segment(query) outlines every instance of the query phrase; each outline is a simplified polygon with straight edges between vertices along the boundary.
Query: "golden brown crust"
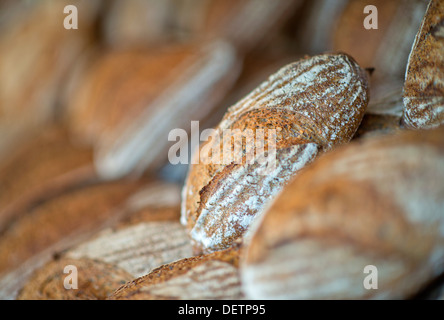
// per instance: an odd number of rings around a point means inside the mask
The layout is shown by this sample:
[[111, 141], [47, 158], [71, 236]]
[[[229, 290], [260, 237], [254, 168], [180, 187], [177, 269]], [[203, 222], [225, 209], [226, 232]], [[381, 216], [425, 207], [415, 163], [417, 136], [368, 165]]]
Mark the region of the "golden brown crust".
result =
[[43, 201], [53, 195], [75, 186], [81, 185], [96, 179], [96, 175], [92, 163], [92, 149], [74, 144], [70, 139], [66, 128], [58, 125], [52, 125], [45, 128], [26, 141], [22, 146], [18, 146], [8, 157], [3, 158], [0, 167], [0, 230], [4, 230], [11, 219], [15, 219], [18, 214], [39, 201]]
[[89, 1], [76, 4], [79, 11], [84, 13], [78, 18], [82, 27], [72, 32], [67, 31], [63, 26], [63, 10], [65, 6], [71, 4], [69, 0], [63, 0], [52, 4], [48, 1], [30, 2], [17, 2], [4, 9], [4, 15], [9, 17], [3, 21], [0, 37], [0, 104], [0, 124], [13, 122], [18, 127], [26, 131], [29, 127], [38, 128], [52, 120], [70, 74], [72, 66], [77, 63], [83, 51], [90, 46], [93, 39], [93, 27], [101, 3], [97, 1]]
[[[94, 228], [86, 236], [74, 234], [74, 241], [67, 241], [71, 235], [67, 233], [62, 240], [41, 254], [37, 252], [33, 257], [4, 276], [0, 281], [3, 286], [0, 295], [4, 298], [15, 298], [18, 292], [25, 286], [28, 298], [51, 299], [55, 296], [59, 299], [69, 299], [73, 296], [84, 299], [102, 299], [106, 296], [102, 292], [110, 289], [106, 281], [114, 274], [103, 271], [98, 280], [94, 275], [89, 276], [93, 289], [85, 285], [74, 293], [63, 290], [63, 281], [61, 286], [50, 279], [60, 279], [61, 269], [53, 266], [60, 266], [54, 261], [59, 261], [79, 268], [79, 277], [86, 277], [83, 269], [86, 260], [91, 268], [92, 273], [106, 265], [107, 270], [117, 270], [119, 275], [123, 273], [131, 276], [127, 281], [146, 274], [158, 266], [191, 256], [192, 252], [188, 237], [183, 226], [178, 221], [180, 211], [178, 205], [180, 198], [180, 189], [176, 185], [156, 180], [130, 192], [123, 202], [110, 204], [110, 210], [119, 210], [106, 218], [106, 222], [102, 223], [102, 227]], [[52, 286], [55, 293], [37, 288]], [[42, 235], [34, 232], [38, 244]], [[32, 273], [46, 275], [31, 278]], [[91, 223], [98, 225], [92, 218], [88, 217]], [[101, 201], [96, 195], [97, 207]], [[95, 193], [94, 188], [89, 188], [89, 192]], [[47, 229], [51, 232], [52, 228], [46, 224]], [[107, 210], [103, 205], [99, 211]], [[126, 192], [122, 186], [121, 193]], [[88, 197], [80, 195], [81, 199]], [[68, 221], [74, 221], [67, 216]], [[97, 267], [90, 266], [97, 263]], [[119, 287], [115, 286], [112, 291]]]
[[444, 2], [432, 0], [429, 5], [420, 29], [417, 35], [411, 51], [408, 63], [404, 87], [404, 102], [405, 108], [403, 118], [404, 124], [408, 127], [416, 129], [426, 129], [436, 127], [444, 122], [444, 61], [443, 57], [444, 45]]
[[220, 40], [215, 42], [201, 43], [172, 44], [150, 49], [137, 49], [115, 50], [104, 54], [98, 61], [85, 80], [69, 109], [68, 122], [74, 134], [93, 144], [95, 151], [94, 163], [100, 176], [106, 179], [116, 179], [134, 172], [153, 171], [165, 162], [168, 149], [172, 144], [167, 138], [174, 129], [181, 128], [189, 132], [192, 121], [201, 120], [210, 113], [238, 76], [239, 68], [239, 59], [233, 45]]
[[[187, 274], [187, 272], [191, 271], [200, 265], [204, 265], [205, 263], [217, 261], [225, 263], [237, 269], [239, 261], [239, 256], [241, 249], [240, 245], [236, 245], [231, 248], [221, 251], [205, 255], [196, 256], [184, 259], [168, 264], [161, 266], [144, 276], [136, 279], [124, 285], [114, 292], [109, 298], [113, 300], [134, 300], [141, 299], [145, 300], [160, 299], [174, 299], [174, 296], [167, 296], [157, 295], [150, 292], [150, 287], [164, 284], [168, 287], [168, 281]], [[181, 293], [172, 291], [174, 292], [171, 293], [179, 295]]]
[[[280, 194], [266, 213], [247, 244], [248, 250], [243, 261], [244, 271], [243, 278], [251, 298], [277, 298], [340, 299], [349, 298], [408, 298], [444, 270], [438, 261], [443, 258], [440, 249], [443, 239], [440, 229], [444, 224], [442, 196], [444, 192], [442, 181], [444, 174], [442, 163], [444, 151], [443, 128], [429, 132], [400, 132], [382, 137], [358, 140], [321, 157], [314, 163], [302, 171]], [[366, 290], [362, 285], [364, 267], [368, 265], [375, 265], [379, 271], [379, 290]], [[286, 275], [281, 284], [275, 274], [279, 273], [279, 265], [285, 265]], [[295, 286], [303, 275], [305, 282], [299, 287]], [[321, 265], [329, 267], [321, 272]], [[302, 270], [304, 264], [308, 269]]]
[[82, 86], [69, 107], [70, 113], [68, 118], [71, 128], [76, 135], [87, 141], [97, 141], [103, 136], [109, 135], [125, 122], [131, 121], [141, 113], [147, 105], [163, 88], [167, 87], [177, 73], [177, 69], [183, 61], [193, 55], [193, 47], [184, 45], [179, 47], [165, 46], [154, 51], [146, 49], [132, 49], [108, 51], [101, 56], [88, 74]]
[[139, 223], [155, 221], [179, 221], [180, 215], [180, 206], [178, 205], [173, 207], [166, 207], [154, 208], [146, 207], [136, 211], [118, 223], [118, 227], [121, 228], [125, 226], [138, 224]]
[[34, 208], [24, 212], [9, 224], [8, 228], [0, 234], [0, 272], [4, 273], [19, 265], [29, 258], [56, 244], [64, 239], [95, 231], [107, 222], [111, 223], [120, 212], [120, 207], [132, 192], [133, 193], [144, 184], [140, 181], [118, 181], [92, 185], [70, 191], [50, 199]]
[[[62, 258], [64, 259], [55, 260], [47, 264], [45, 267], [38, 270], [27, 283], [20, 292], [17, 298], [19, 300], [101, 300], [105, 299], [121, 285], [132, 279], [132, 275], [114, 265], [108, 264], [101, 261], [86, 259], [76, 259]], [[72, 279], [74, 275], [72, 267], [76, 268], [78, 288], [65, 288], [65, 284], [70, 285], [74, 284]]]

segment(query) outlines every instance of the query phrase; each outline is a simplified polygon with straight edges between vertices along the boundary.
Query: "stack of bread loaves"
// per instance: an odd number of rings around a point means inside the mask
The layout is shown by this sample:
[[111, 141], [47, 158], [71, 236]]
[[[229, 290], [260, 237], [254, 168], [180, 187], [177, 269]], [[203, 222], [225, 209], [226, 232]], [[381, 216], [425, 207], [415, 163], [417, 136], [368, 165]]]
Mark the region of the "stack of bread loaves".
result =
[[[443, 298], [444, 244], [444, 2], [416, 0], [375, 1], [369, 10], [365, 1], [283, 0], [216, 0], [78, 1], [79, 30], [63, 29], [61, 3], [54, 6], [47, 0], [31, 5], [25, 1], [5, 2], [0, 7], [18, 20], [0, 14], [0, 57], [0, 130], [5, 133], [0, 144], [0, 299], [100, 299], [123, 300], [146, 299], [376, 299]], [[168, 160], [174, 141], [188, 162], [176, 165]], [[372, 30], [363, 21], [371, 8], [379, 10], [379, 26]], [[37, 28], [29, 28], [42, 14], [49, 19]], [[171, 132], [181, 132], [181, 140], [171, 141]], [[200, 124], [197, 138], [191, 122]], [[38, 45], [25, 39], [42, 37]], [[22, 69], [31, 66], [28, 78]]]

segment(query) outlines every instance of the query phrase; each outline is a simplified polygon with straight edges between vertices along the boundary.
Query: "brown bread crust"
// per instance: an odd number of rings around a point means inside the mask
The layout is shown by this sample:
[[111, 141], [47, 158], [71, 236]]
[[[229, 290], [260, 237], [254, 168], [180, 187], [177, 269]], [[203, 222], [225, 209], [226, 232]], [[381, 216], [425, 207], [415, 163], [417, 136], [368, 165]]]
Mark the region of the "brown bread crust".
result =
[[[347, 54], [325, 54], [300, 60], [281, 69], [243, 99], [229, 109], [216, 129], [221, 133], [225, 129], [238, 129], [241, 133], [249, 129], [256, 135], [259, 129], [276, 129], [276, 138], [277, 160], [276, 170], [266, 175], [260, 175], [263, 165], [259, 163], [247, 164], [245, 160], [247, 153], [245, 142], [242, 146], [243, 163], [219, 164], [210, 161], [212, 154], [206, 154], [203, 150], [213, 145], [221, 150], [221, 158], [234, 148], [234, 137], [230, 148], [223, 148], [223, 138], [219, 142], [211, 140], [200, 148], [200, 162], [191, 165], [183, 193], [181, 220], [190, 231], [191, 237], [197, 252], [210, 252], [227, 248], [233, 240], [240, 237], [248, 227], [250, 222], [297, 171], [304, 165], [313, 160], [319, 152], [349, 141], [356, 131], [362, 119], [368, 100], [367, 74]], [[240, 191], [234, 195], [231, 191], [236, 189]]]
[[[83, 259], [73, 259], [65, 258], [50, 262], [48, 265], [36, 272], [23, 288], [17, 298], [17, 300], [102, 300], [107, 298], [116, 288], [132, 279], [132, 275], [114, 265], [105, 263], [97, 260]], [[73, 274], [72, 271], [65, 273], [64, 272], [66, 266], [75, 266], [77, 271], [78, 289], [69, 289], [65, 288], [65, 279]]]
[[[359, 140], [325, 155], [308, 167], [283, 190], [263, 217], [248, 242], [248, 250], [243, 261], [243, 281], [250, 298], [358, 299], [365, 298], [409, 298], [435, 277], [443, 272], [442, 262], [444, 190], [442, 182], [444, 177], [443, 157], [444, 151], [443, 128], [425, 132], [407, 132]], [[366, 264], [378, 267], [378, 290], [366, 290], [362, 284], [365, 277], [363, 271]]]
[[[237, 244], [231, 248], [205, 255], [196, 256], [180, 260], [157, 268], [147, 275], [134, 280], [121, 287], [110, 296], [111, 300], [130, 300], [191, 299], [237, 299], [242, 297], [238, 275], [239, 255], [241, 251], [241, 247]], [[191, 284], [196, 283], [199, 285], [193, 287], [198, 291], [192, 292], [187, 284]]]
[[409, 58], [405, 79], [404, 88], [404, 108], [403, 121], [406, 127], [416, 129], [427, 129], [434, 128], [444, 123], [444, 60], [443, 56], [444, 48], [444, 2], [432, 0], [429, 4], [421, 26], [414, 41]]

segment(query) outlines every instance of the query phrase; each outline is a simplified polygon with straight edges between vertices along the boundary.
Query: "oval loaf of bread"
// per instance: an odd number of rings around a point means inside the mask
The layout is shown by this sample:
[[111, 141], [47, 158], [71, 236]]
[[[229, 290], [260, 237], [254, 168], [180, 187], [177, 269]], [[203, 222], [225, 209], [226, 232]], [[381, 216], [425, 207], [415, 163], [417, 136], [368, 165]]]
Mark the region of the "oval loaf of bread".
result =
[[444, 128], [427, 131], [404, 131], [396, 134], [356, 141], [326, 154], [302, 172], [280, 193], [258, 223], [252, 226], [250, 236], [245, 241], [248, 249], [241, 263], [242, 280], [247, 298], [252, 299], [402, 299], [411, 297], [444, 271]]
[[[327, 150], [337, 144], [348, 142], [356, 131], [361, 121], [368, 102], [368, 94], [367, 75], [349, 55], [339, 54], [325, 54], [303, 59], [282, 68], [243, 99], [229, 109], [216, 129], [220, 136], [230, 129], [232, 133], [237, 131], [240, 136], [249, 130], [256, 136], [256, 142], [259, 137], [259, 129], [263, 129], [265, 140], [269, 139], [268, 129], [275, 129], [275, 158], [267, 164], [254, 157], [254, 163], [246, 161], [248, 155], [259, 150], [256, 145], [252, 148], [247, 148], [247, 142], [241, 144], [242, 161], [225, 163], [206, 150], [224, 150], [219, 154], [225, 156], [238, 146], [232, 141], [239, 141], [234, 134], [226, 147], [221, 139], [212, 139], [206, 144], [202, 144], [199, 151], [195, 153], [182, 194], [181, 220], [189, 230], [196, 253], [217, 251], [229, 247], [233, 241], [241, 236], [266, 205], [299, 170], [315, 158], [320, 151]], [[264, 142], [267, 148], [272, 145]]]
[[81, 87], [74, 95], [68, 109], [67, 121], [74, 137], [93, 146], [95, 168], [100, 178], [110, 180], [120, 178], [132, 173], [139, 175], [146, 171], [155, 171], [165, 163], [168, 148], [173, 144], [168, 139], [169, 132], [176, 128], [185, 128], [189, 132], [191, 120], [203, 120], [217, 105], [238, 77], [240, 66], [236, 50], [230, 43], [219, 40], [206, 43], [173, 44], [161, 46], [155, 50], [129, 48], [124, 50], [115, 50], [104, 53], [97, 61], [85, 78]]
[[404, 107], [403, 122], [407, 127], [417, 129], [428, 129], [436, 127], [444, 123], [444, 2], [439, 0], [433, 1], [430, 2], [420, 28], [416, 36], [409, 58], [406, 73], [404, 87]]

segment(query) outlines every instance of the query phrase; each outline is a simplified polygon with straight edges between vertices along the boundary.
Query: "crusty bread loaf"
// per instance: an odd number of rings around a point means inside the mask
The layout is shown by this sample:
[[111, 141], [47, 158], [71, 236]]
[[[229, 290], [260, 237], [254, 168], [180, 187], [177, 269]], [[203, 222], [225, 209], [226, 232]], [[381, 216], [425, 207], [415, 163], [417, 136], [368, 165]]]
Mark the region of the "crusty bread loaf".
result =
[[16, 217], [0, 235], [0, 274], [11, 270], [35, 255], [67, 239], [90, 232], [94, 232], [103, 225], [111, 221], [112, 217], [118, 215], [121, 209], [119, 206], [124, 204], [126, 200], [131, 194], [144, 185], [144, 181], [114, 181], [107, 183], [97, 183], [65, 192], [21, 213]]
[[[11, 1], [2, 8], [2, 23], [0, 31], [0, 132], [2, 139], [0, 146], [0, 155], [2, 154], [1, 145], [6, 143], [5, 139], [14, 139], [8, 143], [14, 145], [14, 140], [24, 133], [29, 134], [31, 129], [36, 129], [52, 120], [58, 110], [61, 95], [72, 68], [78, 61], [81, 52], [91, 45], [94, 34], [93, 29], [101, 4], [99, 0], [83, 1], [76, 3], [80, 28], [76, 30], [65, 30], [63, 22], [66, 15], [63, 11], [65, 6], [72, 4], [69, 0], [54, 1], [45, 0], [41, 1]], [[9, 138], [7, 134], [12, 131], [16, 131]]]
[[180, 187], [175, 184], [157, 181], [131, 195], [125, 203], [127, 214], [119, 219], [115, 225], [102, 231], [86, 241], [70, 249], [63, 253], [63, 257], [80, 259], [85, 258], [97, 260], [116, 265], [130, 273], [135, 278], [145, 275], [158, 266], [188, 257], [192, 255], [191, 245], [185, 229], [179, 222], [180, 212]]
[[[15, 238], [10, 234], [3, 235], [7, 238], [1, 241], [1, 261], [13, 257], [17, 260], [29, 259], [14, 268], [0, 279], [0, 299], [14, 299], [21, 288], [26, 284], [27, 290], [26, 299], [63, 298], [63, 295], [57, 296], [60, 292], [33, 291], [29, 288], [44, 288], [45, 284], [38, 281], [57, 276], [62, 271], [56, 268], [63, 262], [52, 263], [51, 261], [69, 261], [76, 266], [83, 266], [85, 261], [101, 263], [131, 275], [131, 279], [145, 274], [155, 267], [191, 255], [191, 246], [184, 227], [179, 224], [180, 206], [180, 189], [178, 185], [155, 180], [147, 183], [140, 182], [120, 182], [93, 186], [53, 199], [27, 215], [34, 215], [34, 225], [40, 225], [36, 230], [25, 227], [32, 218], [24, 216], [13, 227], [17, 234]], [[94, 292], [86, 292], [92, 288], [84, 288], [84, 294], [95, 296]], [[46, 277], [32, 276], [35, 270]], [[13, 247], [14, 251], [8, 253], [8, 244]], [[67, 297], [76, 294], [66, 292]], [[100, 289], [98, 283], [95, 288]], [[84, 277], [85, 273], [78, 276]]]
[[444, 123], [444, 16], [444, 2], [439, 0], [431, 0], [428, 7], [420, 28], [417, 34], [411, 50], [405, 75], [404, 92], [404, 103], [405, 107], [403, 117], [403, 122], [407, 127], [417, 129], [427, 129], [436, 127]]
[[[206, 256], [192, 257], [191, 245], [185, 229], [178, 221], [179, 216], [158, 220], [160, 210], [173, 209], [179, 214], [179, 204], [159, 203], [144, 206], [144, 219], [130, 222], [126, 221], [118, 223], [115, 227], [104, 230], [92, 238], [58, 254], [53, 260], [36, 270], [19, 290], [18, 299], [104, 299], [111, 295], [115, 299], [168, 299], [237, 298], [241, 296], [238, 269], [239, 245], [227, 251]], [[64, 288], [64, 279], [69, 275], [61, 273], [67, 265], [77, 267], [78, 290], [73, 290]], [[195, 276], [201, 280], [195, 282]], [[209, 285], [213, 289], [208, 291]], [[164, 186], [164, 189], [172, 186]]]
[[116, 265], [133, 275], [133, 278], [142, 276], [148, 273], [153, 269], [161, 265], [184, 258], [192, 256], [191, 246], [184, 227], [180, 225], [179, 220], [167, 220], [165, 221], [146, 221], [113, 230], [107, 229], [86, 242], [68, 251], [64, 255], [71, 258], [88, 258], [102, 261]]
[[241, 247], [237, 244], [231, 248], [210, 254], [191, 257], [161, 266], [150, 273], [144, 276], [134, 280], [121, 287], [109, 297], [113, 300], [192, 300], [196, 299], [200, 300], [205, 299], [239, 299], [243, 297], [241, 290], [238, 268], [239, 255], [241, 251]]
[[[132, 279], [130, 274], [114, 265], [105, 263], [101, 261], [86, 259], [58, 259], [51, 262], [43, 268], [38, 270], [20, 292], [17, 300], [100, 300], [104, 299], [118, 287]], [[77, 275], [77, 288], [73, 289], [65, 288], [65, 279], [73, 275], [73, 271], [72, 267], [76, 267], [75, 271]]]
[[[192, 256], [192, 251], [186, 231], [177, 219], [160, 221], [150, 221], [145, 213], [145, 221], [140, 221], [135, 224], [121, 224], [116, 228], [103, 230], [94, 237], [63, 252], [59, 256], [38, 269], [25, 283], [18, 296], [19, 299], [62, 299], [79, 295], [78, 290], [66, 290], [63, 285], [63, 279], [66, 275], [60, 279], [60, 275], [66, 265], [71, 265], [78, 268], [79, 291], [89, 299], [103, 299], [110, 295], [122, 285], [134, 279], [145, 275], [161, 265]], [[116, 273], [126, 275], [125, 281], [121, 284], [113, 281]], [[108, 268], [106, 272], [98, 273], [92, 277], [88, 273], [93, 273], [101, 266]], [[82, 269], [86, 262], [90, 265], [91, 270]], [[152, 218], [157, 219], [156, 215], [161, 209], [157, 209]], [[179, 212], [179, 208], [177, 205], [174, 211]]]
[[4, 231], [8, 224], [29, 207], [67, 189], [93, 181], [97, 178], [93, 166], [93, 157], [91, 148], [78, 145], [70, 141], [68, 132], [63, 126], [51, 125], [34, 134], [21, 144], [15, 146], [8, 156], [1, 159], [0, 166], [0, 232]]
[[200, 44], [193, 43], [168, 45], [159, 48], [139, 50], [133, 49], [111, 51], [100, 57], [85, 79], [82, 87], [78, 90], [78, 94], [74, 97], [67, 116], [67, 120], [75, 135], [93, 144], [95, 152], [94, 161], [99, 175], [106, 179], [118, 178], [133, 172], [140, 173], [147, 169], [153, 170], [166, 160], [168, 148], [172, 143], [167, 140], [170, 131], [177, 128], [190, 129], [191, 120], [201, 120], [208, 115], [239, 75], [239, 61], [235, 50], [228, 42], [216, 41], [210, 43]]
[[[254, 231], [246, 243], [247, 249], [241, 265], [242, 281], [247, 297], [263, 299], [363, 299], [371, 298], [394, 299], [409, 298], [433, 279], [444, 272], [443, 262], [444, 194], [444, 128], [427, 131], [403, 131], [396, 134], [360, 140], [326, 154], [301, 172], [276, 198], [259, 223], [252, 227]], [[375, 266], [378, 270], [371, 282], [377, 285], [377, 289], [366, 289], [364, 279], [371, 274], [364, 273], [367, 265]]]
[[[231, 129], [239, 136], [250, 130], [259, 138], [259, 129], [276, 129], [276, 161], [273, 171], [261, 175], [268, 165], [258, 160], [258, 154], [253, 164], [247, 162], [245, 156], [259, 152], [257, 147], [248, 149], [243, 141], [241, 148], [243, 159], [240, 163], [224, 163], [222, 159], [234, 149], [235, 139], [227, 140], [228, 146], [223, 147], [223, 139], [214, 139], [203, 145], [195, 154], [188, 175], [183, 191], [181, 219], [188, 229], [197, 252], [211, 252], [229, 247], [232, 242], [243, 234], [251, 222], [297, 171], [312, 160], [321, 151], [350, 140], [361, 122], [368, 100], [367, 76], [351, 57], [345, 54], [326, 54], [304, 59], [285, 66], [243, 99], [229, 109], [216, 129], [221, 137], [224, 130]], [[207, 150], [220, 150], [220, 159]]]
[[[104, 299], [126, 282], [145, 275], [161, 265], [192, 256], [191, 246], [185, 228], [178, 222], [178, 215], [168, 217], [168, 209], [173, 207], [153, 208], [151, 217], [146, 211], [151, 211], [151, 207], [146, 207], [144, 217], [136, 223], [119, 223], [117, 227], [106, 229], [86, 241], [63, 252], [52, 261], [39, 268], [26, 283], [19, 295], [18, 299], [64, 299], [68, 297], [79, 295], [79, 291], [89, 299]], [[66, 265], [75, 266], [78, 270], [79, 290], [65, 290], [60, 274]], [[113, 280], [117, 273], [126, 275], [124, 283], [117, 283]], [[89, 272], [93, 273], [103, 265], [108, 270], [91, 276]], [[90, 265], [91, 270], [81, 269], [86, 262]], [[158, 220], [160, 211], [164, 211], [167, 215]], [[179, 206], [175, 205], [175, 212], [179, 213]], [[57, 279], [55, 283], [52, 279]]]

